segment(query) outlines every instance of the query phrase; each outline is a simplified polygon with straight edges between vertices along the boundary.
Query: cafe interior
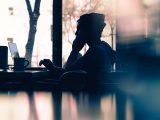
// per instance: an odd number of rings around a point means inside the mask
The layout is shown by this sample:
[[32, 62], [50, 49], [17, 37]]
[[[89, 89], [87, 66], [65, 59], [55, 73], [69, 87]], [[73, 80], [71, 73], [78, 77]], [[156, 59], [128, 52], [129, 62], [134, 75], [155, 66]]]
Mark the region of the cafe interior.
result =
[[[0, 0], [0, 120], [160, 120], [160, 97], [159, 93], [160, 89], [160, 8], [160, 0], [20, 0], [16, 0], [12, 1], [8, 0]], [[116, 61], [112, 67], [112, 70], [96, 81], [88, 80], [86, 71], [81, 70], [64, 72], [60, 77], [55, 78], [53, 73], [44, 65], [39, 64], [42, 59], [50, 59], [54, 65], [60, 68], [64, 68], [69, 55], [72, 49], [72, 45], [74, 40], [77, 26], [77, 21], [81, 15], [93, 12], [100, 13], [105, 15], [105, 21], [106, 25], [102, 33], [101, 39], [108, 43], [112, 49], [116, 52]], [[89, 48], [86, 44], [80, 52], [83, 56]]]

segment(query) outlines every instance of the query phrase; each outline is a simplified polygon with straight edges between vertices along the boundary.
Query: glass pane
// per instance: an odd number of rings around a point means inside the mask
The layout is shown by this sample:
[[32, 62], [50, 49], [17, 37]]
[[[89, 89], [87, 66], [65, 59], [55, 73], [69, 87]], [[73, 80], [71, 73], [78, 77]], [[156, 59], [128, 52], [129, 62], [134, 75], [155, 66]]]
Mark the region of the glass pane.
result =
[[[108, 43], [115, 49], [115, 34], [116, 28], [115, 26], [116, 22], [115, 18], [116, 4], [116, 0], [63, 0], [63, 52], [63, 56], [62, 61], [63, 59], [63, 65], [64, 65], [66, 61], [71, 50], [72, 43], [75, 38], [75, 33], [77, 25], [77, 21], [79, 17], [83, 14], [92, 12], [96, 12], [105, 14], [106, 18], [106, 24], [107, 24], [103, 32], [102, 37], [101, 39], [106, 41]], [[81, 51], [82, 53], [82, 54], [86, 52], [87, 46]]]
[[[20, 56], [20, 57], [24, 57], [25, 53], [25, 46], [28, 38], [29, 26], [29, 18], [27, 8], [25, 1], [26, 0], [13, 0], [15, 1], [7, 0], [0, 0], [0, 15], [1, 19], [0, 26], [0, 45], [6, 45], [7, 47], [8, 43], [6, 42], [15, 42], [17, 45]], [[52, 4], [53, 0], [43, 0], [41, 1], [40, 10], [40, 15], [38, 21], [34, 47], [32, 61], [31, 65], [34, 66], [38, 66], [40, 59], [45, 58], [52, 58], [52, 46], [51, 35], [52, 15]], [[30, 0], [32, 8], [33, 10], [35, 0]], [[13, 62], [10, 56], [10, 52], [9, 54], [9, 64], [13, 64]]]

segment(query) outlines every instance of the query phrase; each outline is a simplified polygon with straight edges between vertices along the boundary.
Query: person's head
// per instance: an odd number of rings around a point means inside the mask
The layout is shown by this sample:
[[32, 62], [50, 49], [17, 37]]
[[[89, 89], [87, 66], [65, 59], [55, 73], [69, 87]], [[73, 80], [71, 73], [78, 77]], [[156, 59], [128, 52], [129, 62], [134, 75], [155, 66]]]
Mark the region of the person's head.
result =
[[81, 16], [80, 17], [78, 21], [77, 21], [78, 23], [76, 35], [80, 34], [78, 35], [82, 36], [83, 39], [85, 39], [86, 43], [89, 45], [100, 40], [101, 34], [106, 24], [104, 23], [105, 17], [103, 14], [97, 13], [87, 13], [89, 14], [85, 14]]

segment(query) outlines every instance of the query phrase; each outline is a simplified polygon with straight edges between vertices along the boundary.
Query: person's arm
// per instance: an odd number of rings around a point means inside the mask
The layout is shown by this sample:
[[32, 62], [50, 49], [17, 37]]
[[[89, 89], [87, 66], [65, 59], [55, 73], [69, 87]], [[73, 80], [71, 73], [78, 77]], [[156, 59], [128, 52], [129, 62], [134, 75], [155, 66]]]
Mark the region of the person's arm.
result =
[[77, 60], [79, 52], [72, 50], [70, 54], [66, 63], [65, 68], [66, 68], [72, 64]]
[[64, 71], [64, 69], [60, 67], [55, 66], [51, 61], [50, 59], [44, 59], [39, 62], [39, 66], [44, 65], [48, 70], [53, 71]]
[[85, 55], [78, 59], [74, 61], [66, 67], [66, 70], [85, 70], [85, 71], [89, 69], [92, 69], [90, 68], [97, 66], [94, 64], [98, 62], [97, 61], [99, 57], [99, 50], [98, 49], [94, 47], [95, 48], [90, 48], [86, 53]]
[[81, 33], [77, 34], [76, 38], [73, 42], [72, 46], [72, 50], [68, 58], [67, 62], [65, 66], [67, 68], [72, 64], [78, 59], [78, 55], [81, 53], [79, 53], [82, 48], [84, 47], [85, 43], [83, 36], [83, 34], [80, 35], [80, 34]]

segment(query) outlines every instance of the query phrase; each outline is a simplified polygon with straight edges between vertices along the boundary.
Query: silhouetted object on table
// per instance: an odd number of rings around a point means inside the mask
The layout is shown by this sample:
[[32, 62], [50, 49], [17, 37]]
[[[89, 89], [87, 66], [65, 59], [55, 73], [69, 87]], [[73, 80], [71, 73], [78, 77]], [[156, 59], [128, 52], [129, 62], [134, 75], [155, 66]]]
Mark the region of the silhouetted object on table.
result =
[[[72, 71], [76, 71], [80, 70], [79, 75], [80, 76], [84, 74], [86, 75], [85, 72], [87, 73], [87, 79], [94, 80], [96, 80], [104, 74], [105, 74], [111, 71], [114, 63], [115, 63], [116, 59], [115, 51], [104, 41], [101, 41], [101, 35], [104, 28], [106, 24], [104, 22], [105, 17], [103, 14], [95, 13], [92, 13], [88, 14], [83, 14], [77, 22], [78, 24], [77, 26], [76, 37], [74, 41], [72, 46], [72, 50], [67, 61], [65, 68], [59, 68], [53, 65], [53, 63], [48, 59], [41, 60], [39, 65], [43, 65], [47, 67], [50, 71], [53, 71], [53, 75], [58, 77], [56, 78], [58, 78], [67, 72]], [[78, 58], [79, 53], [84, 46], [86, 44], [90, 47], [82, 57]], [[78, 74], [78, 72], [75, 73]]]
[[4, 70], [5, 72], [8, 66], [8, 47], [6, 46], [0, 46], [0, 69]]

